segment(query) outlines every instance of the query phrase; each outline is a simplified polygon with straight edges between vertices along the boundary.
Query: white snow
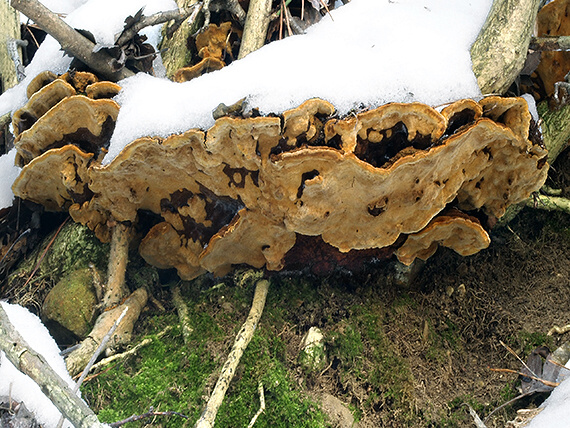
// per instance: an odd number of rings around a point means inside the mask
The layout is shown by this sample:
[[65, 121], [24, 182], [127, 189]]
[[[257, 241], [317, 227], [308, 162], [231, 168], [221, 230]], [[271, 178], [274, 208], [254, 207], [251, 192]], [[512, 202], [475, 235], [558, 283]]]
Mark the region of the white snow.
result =
[[[526, 428], [567, 428], [570, 424], [570, 380], [569, 371], [562, 369], [560, 377], [565, 379], [559, 386], [555, 388], [548, 398], [539, 406], [544, 409], [538, 415], [533, 418]], [[570, 369], [570, 360], [565, 366]]]
[[[332, 102], [341, 114], [361, 105], [373, 107], [392, 101], [421, 101], [434, 106], [462, 98], [479, 96], [480, 92], [471, 69], [469, 50], [487, 16], [492, 0], [479, 0], [451, 2], [443, 0], [353, 0], [348, 4], [334, 10], [304, 34], [272, 43], [221, 70], [181, 84], [143, 74], [121, 81], [123, 90], [117, 98], [121, 109], [105, 163], [110, 162], [128, 143], [141, 136], [166, 136], [196, 127], [206, 129], [214, 123], [211, 112], [219, 103], [231, 104], [246, 96], [249, 108], [257, 107], [264, 113], [279, 113], [313, 97], [320, 97]], [[146, 4], [145, 14], [175, 8], [174, 0], [44, 0], [53, 10], [69, 12], [66, 19], [73, 27], [90, 30], [101, 44], [112, 44], [113, 36], [122, 29], [124, 18]], [[71, 61], [49, 35], [26, 70], [26, 80], [0, 96], [0, 115], [20, 108], [26, 101], [25, 89], [30, 80], [42, 70], [64, 73]], [[159, 27], [146, 31], [150, 41], [157, 44], [159, 36]], [[2, 180], [0, 187], [9, 188], [12, 181]]]
[[[0, 351], [0, 396], [10, 397], [17, 402], [24, 402], [27, 409], [32, 412], [38, 421], [47, 428], [56, 427], [61, 415], [59, 411], [41, 391], [39, 386], [30, 378], [15, 368], [2, 351]], [[59, 354], [59, 348], [39, 318], [21, 306], [0, 302], [0, 304], [7, 314], [10, 321], [32, 349], [43, 356], [60, 377], [72, 387], [74, 382], [68, 373], [63, 359]], [[68, 422], [63, 426], [72, 427]]]
[[274, 42], [223, 69], [182, 84], [141, 74], [120, 82], [124, 90], [116, 97], [121, 107], [110, 149], [103, 163], [108, 163], [129, 143], [138, 137], [154, 135], [163, 137], [195, 127], [206, 129], [214, 123], [211, 112], [220, 103], [231, 104], [246, 96], [249, 108], [259, 108], [262, 113], [279, 113], [313, 97], [320, 97], [333, 103], [342, 115], [360, 104], [373, 107], [392, 101], [408, 102], [415, 101], [436, 105], [462, 98], [479, 96], [480, 92], [471, 68], [469, 50], [484, 22], [492, 1], [488, 0], [451, 2], [444, 0], [354, 0], [325, 17], [305, 34]]
[[12, 149], [10, 152], [0, 157], [0, 209], [11, 206], [14, 198], [11, 188], [12, 184], [18, 176], [21, 169], [14, 165], [16, 150]]

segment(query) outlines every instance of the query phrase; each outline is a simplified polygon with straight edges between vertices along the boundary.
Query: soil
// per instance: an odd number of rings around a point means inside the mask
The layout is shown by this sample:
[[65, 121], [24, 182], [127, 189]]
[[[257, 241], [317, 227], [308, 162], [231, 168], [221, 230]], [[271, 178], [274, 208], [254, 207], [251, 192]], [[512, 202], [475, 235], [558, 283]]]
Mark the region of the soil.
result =
[[[331, 395], [362, 410], [358, 427], [399, 426], [472, 426], [466, 403], [477, 403], [481, 417], [517, 394], [516, 389], [520, 384], [516, 375], [491, 371], [490, 367], [521, 370], [521, 365], [502, 343], [509, 345], [524, 360], [536, 346], [546, 345], [555, 348], [568, 339], [568, 334], [549, 338], [546, 334], [553, 325], [563, 326], [570, 323], [570, 295], [568, 291], [570, 276], [570, 215], [525, 209], [508, 226], [494, 231], [490, 248], [470, 257], [462, 257], [450, 250], [441, 249], [428, 260], [408, 286], [383, 286], [377, 278], [386, 278], [384, 265], [360, 274], [342, 275], [328, 278], [328, 286], [321, 282], [319, 293], [328, 297], [316, 302], [303, 302], [290, 322], [297, 327], [283, 331], [285, 342], [289, 343], [288, 354], [295, 355], [299, 348], [303, 333], [312, 325], [318, 325], [325, 333], [352, 316], [348, 308], [360, 305], [377, 305], [384, 312], [382, 327], [396, 353], [409, 367], [413, 380], [413, 390], [408, 393], [412, 417], [407, 419], [395, 417], [393, 403], [370, 397], [371, 386], [359, 379], [341, 379], [340, 365], [335, 362], [318, 377], [301, 379], [311, 393]], [[532, 407], [545, 398], [544, 395], [523, 399], [486, 421], [488, 427], [505, 426], [506, 421], [513, 419], [517, 408]], [[367, 359], [371, 350], [365, 345], [362, 358]], [[339, 409], [332, 409], [330, 415], [339, 413]], [[402, 299], [407, 303], [402, 305], [397, 302]]]

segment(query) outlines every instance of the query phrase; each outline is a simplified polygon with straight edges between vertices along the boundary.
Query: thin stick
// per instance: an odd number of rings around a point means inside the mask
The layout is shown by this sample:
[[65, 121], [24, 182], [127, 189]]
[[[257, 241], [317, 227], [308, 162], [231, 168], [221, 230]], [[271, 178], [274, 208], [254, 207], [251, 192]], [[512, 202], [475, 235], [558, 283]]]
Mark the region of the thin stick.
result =
[[234, 375], [242, 355], [252, 338], [264, 308], [268, 290], [269, 284], [267, 280], [263, 279], [257, 282], [251, 309], [245, 322], [236, 337], [234, 344], [226, 361], [222, 368], [222, 371], [204, 411], [199, 419], [195, 424], [195, 428], [209, 428], [213, 427], [217, 412], [223, 401], [225, 394]]
[[[126, 306], [122, 313], [111, 327], [108, 332], [103, 338], [99, 346], [95, 351], [92, 356], [75, 385], [73, 389], [73, 393], [77, 394], [81, 385], [97, 359], [106, 347], [107, 343], [110, 339], [121, 321], [126, 314], [129, 308]], [[57, 424], [57, 428], [59, 428], [63, 425], [64, 417], [62, 416]]]
[[553, 382], [539, 378], [539, 377], [527, 374], [524, 373], [519, 371], [510, 369], [494, 368], [489, 368], [489, 370], [497, 372], [504, 372], [508, 373], [517, 374], [524, 377], [527, 377], [542, 383], [547, 386], [554, 388], [560, 385], [558, 382]]
[[49, 242], [42, 254], [34, 269], [22, 287], [24, 289], [31, 280], [39, 268], [41, 263], [43, 260], [49, 249], [52, 245], [62, 228], [69, 219], [71, 217], [67, 217], [61, 225], [60, 225], [55, 234]]
[[510, 353], [516, 357], [519, 361], [529, 372], [531, 374], [536, 377], [538, 377], [536, 373], [533, 372], [530, 368], [514, 351], [508, 346], [503, 342], [500, 339], [500, 344], [507, 349]]
[[4, 351], [9, 361], [22, 372], [27, 375], [38, 384], [44, 393], [64, 416], [77, 428], [95, 428], [104, 426], [93, 412], [82, 399], [75, 394], [69, 386], [53, 369], [50, 365], [27, 344], [11, 323], [3, 307], [0, 304], [0, 349]]
[[188, 308], [186, 304], [183, 300], [181, 296], [179, 287], [177, 286], [172, 289], [172, 299], [175, 307], [176, 307], [181, 324], [183, 337], [185, 345], [188, 346], [190, 342], [190, 337], [193, 331], [192, 327], [190, 325], [190, 320], [188, 312]]
[[[122, 359], [134, 354], [140, 349], [148, 344], [152, 343], [153, 338], [146, 338], [129, 350], [119, 354], [115, 354], [103, 359], [92, 366], [90, 371], [94, 371], [118, 359]], [[157, 334], [158, 340], [173, 328], [168, 325], [164, 330]]]
[[250, 422], [247, 428], [252, 428], [255, 423], [257, 419], [265, 409], [265, 405], [264, 390], [263, 385], [260, 381], [258, 385], [258, 390], [260, 397], [260, 407], [259, 409]]

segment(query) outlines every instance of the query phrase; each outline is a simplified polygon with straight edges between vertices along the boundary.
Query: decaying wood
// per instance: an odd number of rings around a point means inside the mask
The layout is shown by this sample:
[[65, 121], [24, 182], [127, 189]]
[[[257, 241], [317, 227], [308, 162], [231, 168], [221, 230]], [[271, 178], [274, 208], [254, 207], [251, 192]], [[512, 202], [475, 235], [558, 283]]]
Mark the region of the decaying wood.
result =
[[[96, 363], [91, 367], [90, 371], [94, 372], [99, 370], [103, 367], [117, 360], [127, 358], [128, 356], [136, 354], [138, 350], [147, 345], [153, 342], [153, 338], [146, 338], [140, 342], [132, 348], [122, 353], [113, 355], [105, 358]], [[163, 336], [170, 331], [173, 327], [167, 326], [166, 328], [156, 335], [157, 339], [161, 338]]]
[[471, 56], [473, 64], [473, 69], [482, 92], [486, 94], [494, 93], [501, 94], [505, 92], [519, 74], [524, 65], [539, 5], [540, 0], [522, 0], [518, 1], [504, 0], [495, 0], [484, 25], [471, 49]]
[[570, 105], [566, 105], [554, 110], [550, 110], [548, 106], [548, 102], [542, 102], [537, 107], [539, 115], [541, 119], [541, 125], [544, 143], [548, 151], [548, 162], [552, 165], [560, 153], [566, 149], [569, 145], [570, 137]]
[[225, 394], [234, 375], [242, 355], [252, 338], [264, 308], [268, 290], [269, 284], [268, 280], [262, 279], [257, 282], [251, 309], [247, 318], [237, 335], [234, 344], [226, 361], [222, 368], [221, 374], [209, 399], [205, 409], [200, 418], [195, 424], [195, 428], [210, 428], [214, 426], [214, 422], [219, 408], [224, 398]]
[[181, 325], [182, 329], [183, 337], [185, 345], [189, 346], [190, 340], [190, 335], [192, 334], [193, 330], [190, 324], [190, 320], [188, 312], [188, 308], [186, 304], [183, 300], [181, 296], [179, 287], [177, 286], [172, 289], [172, 299], [175, 306], [177, 310]]
[[112, 233], [108, 270], [108, 280], [102, 302], [102, 307], [106, 309], [116, 305], [128, 295], [129, 291], [125, 284], [125, 274], [128, 261], [128, 252], [131, 230], [129, 226], [118, 222], [114, 227]]
[[118, 46], [122, 46], [135, 36], [138, 32], [147, 27], [164, 23], [172, 20], [177, 21], [182, 21], [190, 16], [192, 9], [188, 9], [183, 11], [177, 9], [175, 10], [159, 12], [149, 16], [145, 16], [143, 15], [141, 19], [129, 28], [123, 31], [115, 43]]
[[12, 56], [8, 48], [9, 39], [16, 40], [20, 38], [20, 21], [18, 12], [11, 7], [6, 1], [0, 3], [0, 21], [2, 24], [2, 31], [0, 34], [0, 76], [2, 87], [4, 91], [10, 88], [18, 83], [15, 64], [14, 64]]
[[103, 312], [97, 319], [94, 327], [88, 337], [81, 342], [80, 346], [76, 349], [67, 357], [66, 362], [67, 370], [72, 376], [82, 371], [87, 364], [93, 354], [100, 344], [107, 333], [126, 307], [128, 307], [127, 313], [119, 325], [113, 336], [109, 342], [111, 347], [115, 347], [129, 342], [133, 327], [147, 301], [148, 295], [147, 291], [143, 288], [139, 288], [132, 293], [124, 303], [112, 309]]
[[51, 11], [37, 0], [11, 0], [11, 5], [29, 18], [59, 42], [61, 46], [65, 47], [66, 52], [83, 62], [109, 80], [117, 81], [135, 74], [126, 68], [115, 71], [112, 65], [114, 59], [103, 50], [94, 53], [95, 44], [82, 35], [66, 23], [56, 14]]
[[42, 356], [33, 351], [11, 324], [5, 310], [0, 305], [0, 349], [4, 351], [8, 359], [21, 371], [32, 379], [39, 385], [43, 392], [69, 421], [77, 428], [92, 428], [105, 427], [84, 401], [75, 394], [69, 386], [51, 367]]
[[262, 47], [265, 43], [270, 21], [270, 14], [272, 2], [271, 0], [251, 0], [249, 6], [243, 32], [238, 58], [239, 59], [243, 58], [252, 52]]
[[536, 208], [541, 209], [548, 211], [558, 211], [565, 212], [570, 214], [570, 199], [562, 197], [541, 195], [538, 195], [534, 198], [529, 198], [524, 201], [524, 205], [528, 207]]
[[536, 51], [551, 51], [570, 50], [570, 36], [556, 36], [552, 37], [532, 37], [529, 47], [529, 49]]
[[[167, 72], [167, 77], [172, 78], [176, 71], [190, 63], [192, 59], [192, 55], [187, 45], [189, 37], [198, 30], [196, 23], [196, 19], [203, 6], [196, 0], [177, 0], [176, 2], [180, 10], [187, 10], [192, 9], [192, 13], [189, 18], [180, 24], [175, 23], [171, 26], [167, 26], [163, 31], [163, 41], [161, 42], [160, 49], [166, 49], [162, 56], [162, 60]], [[172, 30], [173, 26], [176, 29]]]

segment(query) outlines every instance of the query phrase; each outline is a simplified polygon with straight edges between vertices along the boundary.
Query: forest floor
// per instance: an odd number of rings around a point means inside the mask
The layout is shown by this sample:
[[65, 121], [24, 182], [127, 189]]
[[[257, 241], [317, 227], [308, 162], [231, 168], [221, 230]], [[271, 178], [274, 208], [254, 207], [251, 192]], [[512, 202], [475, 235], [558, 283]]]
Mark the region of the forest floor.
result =
[[[520, 381], [516, 375], [492, 371], [490, 367], [519, 370], [521, 364], [501, 343], [508, 345], [524, 361], [537, 346], [548, 346], [552, 351], [569, 339], [569, 334], [550, 336], [546, 334], [552, 326], [570, 324], [570, 215], [525, 208], [508, 226], [493, 230], [491, 247], [471, 257], [461, 257], [452, 251], [440, 248], [407, 283], [399, 281], [394, 262], [372, 262], [359, 272], [339, 270], [322, 277], [302, 272], [282, 272], [269, 276], [271, 283], [266, 307], [254, 337], [245, 354], [218, 415], [216, 427], [245, 427], [259, 407], [258, 381], [264, 386], [266, 409], [254, 426], [290, 427], [351, 426], [353, 419], [358, 427], [413, 427], [474, 426], [466, 402], [483, 417], [495, 408], [519, 394]], [[150, 406], [162, 411], [174, 410], [189, 415], [188, 421], [174, 416], [153, 419], [151, 426], [191, 426], [199, 415], [213, 387], [236, 334], [247, 315], [253, 294], [253, 282], [245, 279], [251, 271], [241, 269], [221, 279], [205, 275], [193, 281], [163, 284], [155, 286], [154, 294], [165, 310], [151, 303], [139, 323], [133, 345], [148, 336], [154, 340], [136, 355], [111, 367], [86, 383], [82, 392], [104, 421], [114, 421], [147, 411]], [[318, 369], [305, 369], [298, 359], [302, 340], [310, 327], [318, 327], [324, 335], [326, 360]], [[171, 286], [178, 284], [191, 312], [192, 335], [185, 346], [171, 299]], [[502, 427], [516, 416], [516, 408], [534, 407], [546, 398], [544, 394], [522, 399], [500, 411], [486, 422], [488, 427]], [[168, 325], [174, 328], [160, 339], [155, 335]], [[558, 184], [564, 189], [564, 176]]]

